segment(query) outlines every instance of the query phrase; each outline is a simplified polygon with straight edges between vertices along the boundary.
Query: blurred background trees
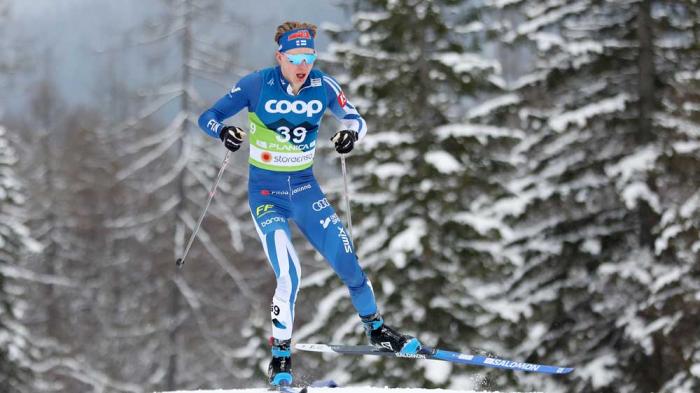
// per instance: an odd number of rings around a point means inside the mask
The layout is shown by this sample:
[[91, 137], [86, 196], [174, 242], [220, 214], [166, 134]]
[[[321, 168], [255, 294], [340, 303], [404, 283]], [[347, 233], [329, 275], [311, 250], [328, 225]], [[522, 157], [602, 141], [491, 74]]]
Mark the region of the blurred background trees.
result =
[[[37, 44], [24, 36], [20, 17], [28, 5], [0, 0], [0, 84], [6, 92], [0, 99], [0, 390], [11, 392], [147, 392], [158, 390], [263, 386], [268, 358], [268, 306], [275, 284], [247, 211], [247, 151], [235, 154], [183, 271], [175, 268], [226, 151], [196, 128], [196, 118], [244, 74], [272, 64], [274, 26], [287, 19], [320, 23], [321, 68], [337, 78], [368, 123], [369, 133], [348, 158], [355, 244], [388, 323], [418, 336], [428, 344], [538, 362], [575, 366], [576, 373], [563, 379], [423, 362], [296, 354], [295, 370], [300, 381], [331, 377], [342, 383], [482, 389], [596, 392], [617, 391], [694, 392], [700, 378], [700, 191], [700, 5], [695, 1], [552, 1], [356, 0], [342, 7], [309, 3], [291, 10], [262, 2], [254, 7], [214, 0], [65, 4], [43, 28], [74, 22], [74, 36], [45, 34]], [[295, 243], [305, 268], [295, 330], [296, 341], [362, 343], [365, 339], [345, 289], [324, 262], [296, 232]], [[336, 154], [322, 136], [315, 171], [341, 217], [345, 217]], [[78, 35], [90, 50], [65, 73], [66, 42]], [[97, 71], [92, 86], [79, 78], [88, 68]], [[321, 133], [330, 137], [336, 125], [328, 119]], [[241, 115], [229, 122], [245, 124]]]

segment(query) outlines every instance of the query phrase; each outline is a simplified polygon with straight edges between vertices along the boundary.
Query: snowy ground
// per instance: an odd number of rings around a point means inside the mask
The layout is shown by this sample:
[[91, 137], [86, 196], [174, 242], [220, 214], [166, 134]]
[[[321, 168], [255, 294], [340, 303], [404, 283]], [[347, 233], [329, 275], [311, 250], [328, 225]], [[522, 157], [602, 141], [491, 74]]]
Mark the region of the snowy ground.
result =
[[[397, 388], [388, 388], [366, 387], [359, 386], [357, 387], [331, 388], [309, 388], [309, 393], [499, 393], [497, 392], [489, 392], [463, 391], [438, 389], [423, 389], [413, 388], [409, 389]], [[270, 393], [270, 391], [265, 388], [261, 388], [257, 389], [227, 390], [209, 390], [187, 391], [163, 392], [164, 393], [248, 393]]]

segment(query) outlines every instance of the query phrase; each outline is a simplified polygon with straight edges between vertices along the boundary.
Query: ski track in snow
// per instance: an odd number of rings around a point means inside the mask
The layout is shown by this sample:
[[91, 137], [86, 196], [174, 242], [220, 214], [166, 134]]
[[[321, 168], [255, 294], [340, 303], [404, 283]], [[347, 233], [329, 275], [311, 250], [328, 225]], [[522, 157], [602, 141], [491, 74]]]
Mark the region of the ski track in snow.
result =
[[[477, 391], [469, 390], [456, 390], [434, 389], [408, 388], [393, 388], [383, 387], [385, 388], [373, 387], [360, 386], [356, 387], [330, 388], [308, 388], [309, 393], [384, 393], [388, 392], [397, 393], [500, 393], [498, 392]], [[244, 389], [222, 390], [205, 390], [183, 391], [161, 392], [162, 393], [268, 393], [275, 392], [264, 388], [259, 388], [255, 389]]]

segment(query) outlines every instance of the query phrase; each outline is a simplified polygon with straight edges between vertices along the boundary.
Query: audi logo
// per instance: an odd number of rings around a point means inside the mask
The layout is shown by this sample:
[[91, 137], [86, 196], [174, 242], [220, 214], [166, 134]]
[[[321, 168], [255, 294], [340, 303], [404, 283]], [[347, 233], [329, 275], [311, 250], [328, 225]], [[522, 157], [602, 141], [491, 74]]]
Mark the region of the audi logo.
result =
[[317, 201], [312, 204], [312, 209], [317, 212], [322, 210], [330, 206], [330, 205], [327, 199], [325, 198], [322, 199]]

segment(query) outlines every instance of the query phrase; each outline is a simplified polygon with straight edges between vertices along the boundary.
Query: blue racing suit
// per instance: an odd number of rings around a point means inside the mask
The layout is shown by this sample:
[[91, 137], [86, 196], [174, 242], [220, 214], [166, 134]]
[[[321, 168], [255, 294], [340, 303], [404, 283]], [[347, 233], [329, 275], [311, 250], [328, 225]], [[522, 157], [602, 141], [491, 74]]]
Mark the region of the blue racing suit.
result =
[[366, 124], [355, 108], [346, 98], [337, 81], [318, 70], [313, 69], [297, 94], [293, 94], [292, 87], [283, 76], [278, 66], [257, 71], [242, 78], [228, 93], [200, 116], [198, 125], [209, 135], [217, 138], [225, 120], [244, 108], [248, 108], [250, 148], [248, 196], [251, 213], [265, 252], [277, 279], [277, 285], [271, 307], [273, 337], [282, 340], [291, 339], [294, 316], [294, 306], [301, 278], [301, 269], [298, 257], [291, 242], [291, 235], [288, 220], [293, 219], [304, 235], [325, 258], [349, 290], [352, 302], [359, 315], [364, 316], [376, 313], [377, 307], [371, 285], [360, 266], [347, 231], [317, 183], [312, 171], [312, 167], [319, 127], [324, 111], [329, 110], [341, 122], [341, 129], [355, 130], [360, 139], [366, 134]]

